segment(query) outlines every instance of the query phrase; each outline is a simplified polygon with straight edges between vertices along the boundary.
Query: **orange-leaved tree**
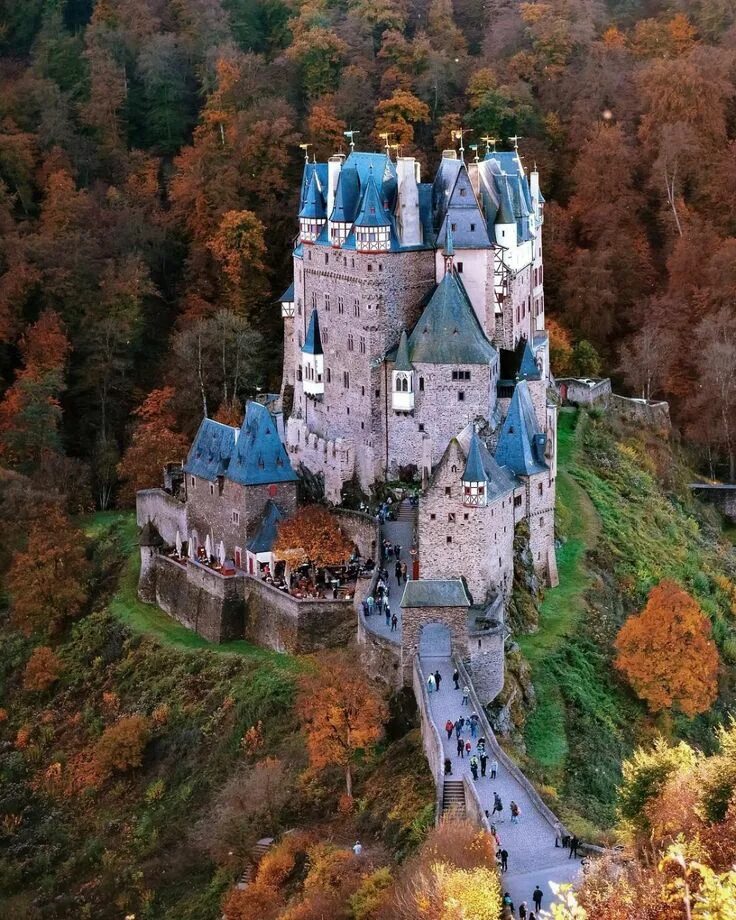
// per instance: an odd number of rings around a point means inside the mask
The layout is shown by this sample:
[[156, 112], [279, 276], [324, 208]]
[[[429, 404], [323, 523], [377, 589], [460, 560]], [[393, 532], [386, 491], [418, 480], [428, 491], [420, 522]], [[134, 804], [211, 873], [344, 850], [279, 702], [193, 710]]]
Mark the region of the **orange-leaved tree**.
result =
[[664, 580], [652, 589], [643, 610], [626, 621], [614, 642], [617, 653], [615, 665], [625, 676], [639, 697], [645, 701], [653, 713], [674, 707], [690, 717], [707, 710], [716, 699], [719, 656], [711, 635], [710, 623], [698, 604], [681, 586], [671, 580]]
[[283, 559], [293, 565], [308, 563], [318, 567], [343, 564], [352, 553], [353, 545], [340, 530], [335, 516], [322, 506], [316, 505], [308, 505], [299, 510], [295, 516], [280, 523], [273, 551], [278, 558]]
[[86, 543], [83, 533], [76, 528], [60, 506], [50, 505], [41, 516], [30, 525], [26, 550], [14, 554], [6, 580], [12, 601], [11, 610], [14, 624], [28, 634], [36, 630], [57, 630], [81, 609], [87, 598], [86, 582], [89, 566], [85, 553]]
[[99, 768], [105, 773], [114, 771], [123, 772], [139, 766], [142, 760], [143, 752], [150, 736], [150, 728], [149, 721], [139, 713], [119, 718], [116, 722], [106, 728], [95, 746], [95, 760]]
[[382, 694], [365, 676], [352, 658], [343, 652], [332, 652], [321, 656], [313, 672], [301, 677], [297, 702], [297, 712], [306, 734], [308, 752], [312, 766], [321, 769], [331, 766], [338, 766], [344, 769], [348, 797], [352, 797], [352, 767], [359, 753], [376, 743], [382, 736], [384, 723], [388, 716], [388, 708]]
[[23, 689], [31, 691], [43, 691], [49, 688], [58, 678], [62, 669], [61, 661], [49, 646], [37, 646], [33, 651], [24, 669], [23, 682]]
[[118, 473], [123, 481], [119, 496], [120, 504], [130, 504], [135, 500], [135, 491], [160, 484], [163, 468], [166, 463], [183, 459], [187, 451], [187, 439], [176, 431], [176, 420], [170, 406], [175, 392], [172, 386], [153, 390], [134, 413], [139, 420], [133, 433], [131, 442], [118, 466]]

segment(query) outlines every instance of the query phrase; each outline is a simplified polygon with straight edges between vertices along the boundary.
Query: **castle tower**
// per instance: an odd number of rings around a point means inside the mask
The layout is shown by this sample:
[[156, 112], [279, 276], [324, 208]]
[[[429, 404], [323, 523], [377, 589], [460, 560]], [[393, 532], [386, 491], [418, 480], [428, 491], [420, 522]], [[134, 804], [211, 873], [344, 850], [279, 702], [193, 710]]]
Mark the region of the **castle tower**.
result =
[[324, 379], [324, 355], [320, 332], [319, 319], [317, 310], [313, 308], [305, 342], [301, 349], [302, 355], [302, 382], [305, 395], [311, 397], [323, 396], [325, 390]]
[[486, 473], [481, 454], [480, 443], [477, 433], [473, 427], [469, 449], [464, 471], [462, 477], [462, 496], [463, 505], [467, 507], [485, 507], [487, 503], [488, 486]]
[[392, 407], [395, 411], [406, 412], [413, 411], [415, 402], [414, 391], [414, 380], [413, 367], [409, 358], [407, 331], [402, 330], [395, 363], [392, 372]]
[[313, 170], [307, 192], [306, 199], [299, 213], [300, 239], [304, 242], [314, 242], [319, 236], [326, 221], [326, 210], [317, 171]]

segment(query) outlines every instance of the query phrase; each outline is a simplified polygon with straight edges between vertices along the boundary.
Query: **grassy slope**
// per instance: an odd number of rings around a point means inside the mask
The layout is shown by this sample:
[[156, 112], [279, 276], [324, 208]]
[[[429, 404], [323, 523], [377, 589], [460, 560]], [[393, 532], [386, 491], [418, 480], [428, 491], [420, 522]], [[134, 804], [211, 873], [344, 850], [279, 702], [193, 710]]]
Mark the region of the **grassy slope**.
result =
[[563, 764], [568, 751], [563, 701], [551, 673], [545, 666], [546, 659], [557, 650], [585, 613], [585, 593], [592, 580], [585, 563], [586, 552], [594, 546], [600, 529], [600, 523], [591, 502], [569, 471], [579, 450], [577, 435], [578, 413], [573, 411], [563, 411], [560, 415], [558, 429], [557, 516], [567, 540], [558, 551], [559, 586], [547, 592], [540, 607], [539, 632], [519, 637], [519, 644], [532, 669], [532, 675], [539, 703], [526, 724], [525, 738], [529, 754], [543, 767], [557, 767]]
[[[576, 430], [574, 413], [560, 415], [558, 526], [566, 540], [559, 553], [560, 587], [548, 592], [542, 604], [539, 633], [519, 639], [530, 662], [539, 705], [524, 727], [529, 758], [526, 765], [539, 783], [553, 788], [562, 813], [589, 836], [612, 823], [621, 758], [654, 727], [645, 710], [617, 678], [612, 667], [611, 643], [626, 616], [640, 607], [650, 587], [666, 576], [680, 581], [696, 596], [713, 623], [713, 634], [728, 662], [736, 645], [731, 624], [731, 599], [723, 586], [734, 580], [734, 552], [723, 540], [716, 516], [694, 504], [684, 484], [692, 476], [683, 460], [668, 442], [655, 434], [583, 415]], [[674, 720], [674, 730], [707, 746], [712, 728], [733, 698], [730, 672], [725, 672], [719, 704], [709, 713], [693, 721]], [[586, 827], [583, 815], [593, 823]]]

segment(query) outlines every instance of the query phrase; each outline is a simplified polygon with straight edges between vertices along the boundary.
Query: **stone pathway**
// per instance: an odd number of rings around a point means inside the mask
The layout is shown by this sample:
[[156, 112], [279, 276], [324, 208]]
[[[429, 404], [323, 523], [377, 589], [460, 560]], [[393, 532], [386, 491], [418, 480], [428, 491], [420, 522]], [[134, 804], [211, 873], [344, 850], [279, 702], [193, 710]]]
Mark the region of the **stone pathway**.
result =
[[[493, 793], [498, 792], [503, 804], [502, 820], [494, 820], [502, 844], [509, 854], [509, 871], [502, 876], [502, 891], [510, 893], [518, 913], [518, 906], [524, 899], [533, 910], [532, 895], [535, 885], [539, 884], [544, 892], [542, 918], [551, 916], [544, 910], [554, 899], [550, 883], [561, 883], [573, 881], [579, 872], [580, 860], [569, 860], [567, 851], [555, 846], [555, 833], [547, 820], [537, 809], [523, 786], [500, 765], [496, 780], [480, 777], [475, 784], [483, 808], [491, 814], [494, 800]], [[461, 758], [457, 757], [455, 733], [449, 741], [444, 727], [449, 717], [454, 722], [463, 714], [467, 719], [473, 710], [468, 706], [461, 706], [462, 690], [455, 691], [452, 676], [455, 662], [450, 658], [421, 658], [420, 667], [425, 679], [438, 669], [442, 677], [440, 691], [429, 695], [431, 714], [441, 736], [446, 757], [451, 757], [454, 779], [461, 779], [465, 773], [472, 782], [469, 757]], [[512, 799], [520, 806], [521, 815], [518, 825], [511, 824], [509, 806]], [[489, 749], [489, 764], [493, 757]], [[462, 736], [467, 740], [469, 731]]]
[[[399, 585], [395, 575], [395, 567], [396, 557], [392, 556], [385, 563], [389, 576], [389, 602], [392, 614], [396, 614], [398, 618], [398, 625], [396, 630], [391, 632], [390, 625], [386, 625], [384, 614], [375, 613], [364, 620], [367, 627], [373, 632], [398, 644], [401, 642], [401, 610], [400, 603], [404, 588], [404, 584]], [[381, 526], [381, 541], [387, 539], [391, 541], [392, 545], [399, 544], [401, 548], [400, 561], [407, 562], [407, 577], [411, 579], [412, 563], [412, 558], [409, 553], [412, 546], [414, 525], [413, 514], [411, 518], [386, 522]]]

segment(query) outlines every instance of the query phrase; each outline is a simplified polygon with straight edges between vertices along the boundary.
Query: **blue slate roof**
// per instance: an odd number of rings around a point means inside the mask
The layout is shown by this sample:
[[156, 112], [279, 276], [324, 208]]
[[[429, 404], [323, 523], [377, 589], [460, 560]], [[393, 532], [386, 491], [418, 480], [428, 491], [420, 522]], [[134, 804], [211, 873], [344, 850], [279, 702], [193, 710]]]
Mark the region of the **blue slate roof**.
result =
[[382, 194], [393, 204], [394, 197], [397, 190], [397, 181], [395, 165], [385, 153], [379, 153], [351, 151], [342, 168], [352, 168], [357, 171], [360, 181], [361, 187], [365, 187], [371, 174], [380, 185]]
[[316, 176], [319, 187], [322, 190], [326, 189], [328, 177], [328, 167], [326, 163], [305, 163], [302, 179], [300, 202], [300, 210], [304, 205], [311, 182], [312, 177]]
[[323, 355], [323, 350], [319, 325], [318, 313], [316, 307], [312, 311], [308, 328], [304, 344], [301, 349], [304, 354]]
[[[493, 502], [499, 498], [508, 494], [516, 488], [517, 483], [514, 473], [505, 466], [500, 466], [476, 432], [474, 426], [470, 425], [471, 433], [466, 454], [466, 466], [462, 478], [464, 482], [485, 482], [488, 501]], [[463, 450], [463, 432], [456, 438]]]
[[519, 344], [521, 348], [516, 350], [522, 350], [521, 360], [518, 373], [521, 379], [532, 380], [541, 380], [541, 374], [528, 340], [522, 337]]
[[509, 181], [507, 177], [503, 176], [496, 180], [499, 193], [499, 206], [495, 221], [496, 224], [511, 224], [516, 223], [516, 219]]
[[420, 580], [407, 581], [400, 605], [402, 608], [413, 607], [470, 607], [471, 603], [463, 581], [459, 579], [437, 580]]
[[299, 213], [299, 218], [312, 219], [317, 220], [326, 218], [326, 212], [325, 203], [317, 176], [317, 172], [313, 172], [302, 207]]
[[368, 178], [360, 209], [355, 222], [355, 227], [383, 227], [392, 225], [388, 211], [384, 208], [384, 200], [378, 190], [372, 172]]
[[468, 453], [462, 479], [465, 482], [484, 482], [486, 479], [486, 472], [483, 463], [483, 459], [481, 455], [481, 443], [476, 431], [473, 427]]
[[357, 207], [360, 195], [360, 186], [358, 170], [344, 165], [340, 173], [337, 184], [333, 209], [330, 219], [334, 222], [343, 222], [352, 224], [355, 219]]
[[269, 499], [265, 505], [264, 514], [253, 537], [247, 544], [247, 549], [255, 554], [271, 552], [276, 538], [280, 521], [285, 517], [275, 503]]
[[[489, 248], [490, 240], [483, 214], [480, 209], [476, 195], [464, 162], [459, 161], [460, 165], [454, 176], [454, 181], [449, 190], [449, 195], [443, 194], [442, 199], [445, 203], [444, 214], [439, 225], [436, 241], [437, 245], [443, 244], [447, 233], [452, 230], [455, 248]], [[452, 171], [445, 169], [442, 174], [447, 178], [452, 175]], [[441, 209], [437, 216], [441, 214]]]
[[186, 473], [214, 482], [220, 475], [226, 475], [238, 433], [237, 429], [208, 418], [204, 418], [201, 423], [183, 467]]
[[400, 339], [395, 359], [394, 370], [399, 371], [411, 371], [413, 367], [409, 358], [408, 343], [408, 339], [406, 331], [402, 330]]
[[409, 357], [413, 364], [423, 363], [447, 365], [477, 364], [488, 365], [496, 359], [497, 352], [482, 330], [461, 280], [455, 272], [448, 272], [436, 288], [409, 338]]
[[254, 485], [296, 481], [297, 477], [291, 466], [286, 450], [279, 435], [276, 423], [268, 409], [259, 403], [248, 401], [245, 417], [230, 462], [225, 478], [243, 485]]
[[288, 303], [293, 303], [295, 298], [294, 284], [293, 281], [281, 295], [278, 299], [279, 302]]
[[523, 379], [516, 384], [507, 416], [502, 425], [495, 455], [496, 463], [506, 466], [518, 475], [528, 476], [545, 471], [548, 468], [544, 454], [546, 443], [546, 436], [539, 429], [527, 382]]

